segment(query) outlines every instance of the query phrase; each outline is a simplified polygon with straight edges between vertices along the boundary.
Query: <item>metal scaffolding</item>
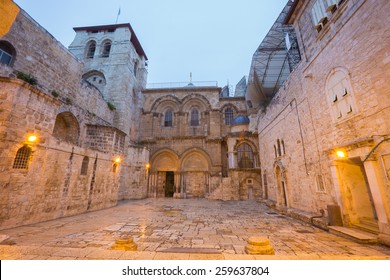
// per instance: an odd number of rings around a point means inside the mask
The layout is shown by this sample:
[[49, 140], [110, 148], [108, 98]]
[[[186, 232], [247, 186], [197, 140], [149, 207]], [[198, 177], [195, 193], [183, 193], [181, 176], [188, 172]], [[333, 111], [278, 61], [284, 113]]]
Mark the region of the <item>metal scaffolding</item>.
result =
[[290, 74], [300, 61], [300, 55], [295, 32], [292, 26], [284, 23], [286, 17], [294, 1], [289, 0], [285, 7], [263, 40], [253, 56], [248, 82], [248, 87], [246, 96], [249, 106], [257, 108], [272, 98], [283, 84]]

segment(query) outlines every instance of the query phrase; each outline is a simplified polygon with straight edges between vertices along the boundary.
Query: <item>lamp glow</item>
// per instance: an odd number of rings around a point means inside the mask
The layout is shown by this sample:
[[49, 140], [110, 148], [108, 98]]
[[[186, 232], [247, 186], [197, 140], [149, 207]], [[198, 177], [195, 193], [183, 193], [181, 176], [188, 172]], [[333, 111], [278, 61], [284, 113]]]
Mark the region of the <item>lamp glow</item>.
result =
[[150, 168], [150, 164], [148, 164], [150, 163], [146, 164], [146, 169], [149, 169]]
[[121, 162], [121, 158], [119, 157], [118, 156], [115, 160], [116, 163], [120, 163]]
[[340, 150], [336, 151], [336, 153], [337, 157], [341, 158], [345, 158], [346, 156], [345, 152], [343, 151]]
[[30, 135], [27, 140], [29, 141], [27, 142], [36, 142], [37, 140], [37, 136], [33, 135]]

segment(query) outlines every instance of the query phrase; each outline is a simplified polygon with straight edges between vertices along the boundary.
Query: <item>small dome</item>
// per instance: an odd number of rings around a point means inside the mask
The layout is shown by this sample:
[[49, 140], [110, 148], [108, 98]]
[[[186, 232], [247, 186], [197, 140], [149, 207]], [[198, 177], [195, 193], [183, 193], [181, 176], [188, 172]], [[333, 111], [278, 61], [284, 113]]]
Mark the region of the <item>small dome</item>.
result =
[[184, 87], [195, 87], [195, 85], [191, 82]]
[[249, 118], [246, 116], [237, 116], [236, 119], [235, 117], [231, 123], [231, 125], [240, 125], [249, 124], [250, 122]]

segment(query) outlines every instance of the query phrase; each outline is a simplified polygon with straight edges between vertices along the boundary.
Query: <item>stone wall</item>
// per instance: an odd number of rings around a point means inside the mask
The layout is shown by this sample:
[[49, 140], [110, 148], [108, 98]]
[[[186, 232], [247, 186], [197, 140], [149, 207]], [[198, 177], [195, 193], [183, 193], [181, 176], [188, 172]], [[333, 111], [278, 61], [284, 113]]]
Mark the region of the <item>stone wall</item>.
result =
[[[345, 206], [348, 194], [342, 190], [347, 183], [346, 178], [338, 176], [339, 172], [338, 161], [334, 156], [336, 148], [343, 148], [349, 159], [362, 163], [371, 150], [375, 155], [375, 180], [370, 182], [371, 191], [376, 195], [375, 201], [378, 213], [384, 213], [385, 220], [390, 216], [389, 181], [380, 162], [388, 151], [388, 142], [380, 142], [389, 137], [390, 97], [388, 93], [390, 68], [390, 55], [389, 26], [384, 23], [390, 11], [390, 3], [384, 0], [372, 1], [344, 1], [335, 13], [329, 16], [329, 21], [319, 33], [314, 28], [310, 13], [310, 8], [314, 1], [306, 1], [301, 9], [296, 12], [294, 24], [298, 37], [303, 59], [267, 107], [258, 112], [259, 119], [258, 126], [260, 154], [262, 165], [262, 172], [267, 181], [266, 197], [277, 202], [278, 207], [297, 208], [308, 212], [317, 213], [331, 204], [340, 204], [344, 214], [349, 211]], [[344, 87], [349, 89], [342, 96], [350, 96], [350, 110], [347, 115], [335, 115], [334, 110], [337, 103], [341, 98], [329, 94], [331, 76], [338, 71], [345, 74]], [[379, 218], [381, 232], [388, 231], [388, 226]], [[283, 185], [287, 202], [283, 206]], [[278, 153], [278, 141], [284, 145]], [[368, 178], [370, 171], [364, 161]], [[380, 146], [373, 151], [376, 144]], [[355, 199], [349, 194], [350, 199]]]
[[[0, 228], [32, 223], [109, 207], [117, 203], [119, 184], [119, 172], [113, 172], [112, 166], [113, 162], [112, 155], [102, 153], [56, 139], [52, 135], [57, 113], [61, 105], [60, 101], [21, 81], [7, 78], [1, 78], [0, 103], [1, 107], [0, 114], [0, 140], [1, 145], [0, 154], [0, 205], [1, 221]], [[28, 161], [28, 168], [15, 169], [15, 158], [19, 149], [25, 146], [32, 149], [32, 154]], [[84, 174], [81, 174], [81, 167], [85, 157], [89, 157]], [[39, 139], [35, 142], [30, 142], [26, 139], [33, 133]]]
[[127, 149], [127, 154], [121, 167], [121, 181], [119, 193], [119, 200], [132, 199], [141, 199], [147, 197], [147, 189], [149, 170], [149, 166], [147, 165], [149, 162], [149, 151], [147, 148], [139, 146], [129, 146]]
[[[3, 39], [12, 44], [16, 51], [16, 58], [12, 66], [1, 65], [0, 72], [0, 228], [8, 228], [57, 218], [110, 207], [117, 204], [118, 199], [141, 198], [146, 191], [146, 184], [143, 173], [147, 162], [144, 149], [127, 147], [126, 134], [113, 126], [116, 116], [116, 110], [109, 107], [101, 92], [93, 85], [83, 80], [83, 65], [67, 50], [23, 11], [21, 10], [9, 32]], [[18, 70], [35, 77], [38, 81], [37, 85], [31, 85], [15, 77]], [[33, 142], [27, 140], [30, 135], [37, 135], [37, 141]], [[121, 159], [119, 163], [114, 162], [117, 157]], [[139, 89], [135, 94], [141, 94]]]
[[55, 90], [60, 93], [69, 98], [74, 98], [79, 92], [80, 79], [82, 72], [82, 64], [75, 59], [65, 48], [37, 23], [25, 12], [21, 10], [10, 30], [2, 39], [7, 41], [13, 45], [16, 50], [16, 58], [13, 65], [15, 69], [32, 75], [37, 78], [39, 85], [45, 88], [49, 91]]

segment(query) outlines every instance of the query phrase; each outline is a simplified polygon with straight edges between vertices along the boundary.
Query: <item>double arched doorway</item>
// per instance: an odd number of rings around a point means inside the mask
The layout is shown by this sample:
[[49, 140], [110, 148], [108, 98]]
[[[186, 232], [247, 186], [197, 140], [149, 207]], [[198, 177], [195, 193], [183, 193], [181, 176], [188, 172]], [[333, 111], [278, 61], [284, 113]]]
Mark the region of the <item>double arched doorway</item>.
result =
[[206, 196], [210, 191], [209, 187], [210, 175], [209, 171], [210, 163], [208, 155], [204, 152], [197, 149], [190, 150], [184, 153], [179, 157], [173, 150], [164, 149], [155, 153], [151, 158], [151, 165], [149, 174], [148, 193], [148, 197], [164, 197], [187, 198], [193, 197], [202, 198]]

